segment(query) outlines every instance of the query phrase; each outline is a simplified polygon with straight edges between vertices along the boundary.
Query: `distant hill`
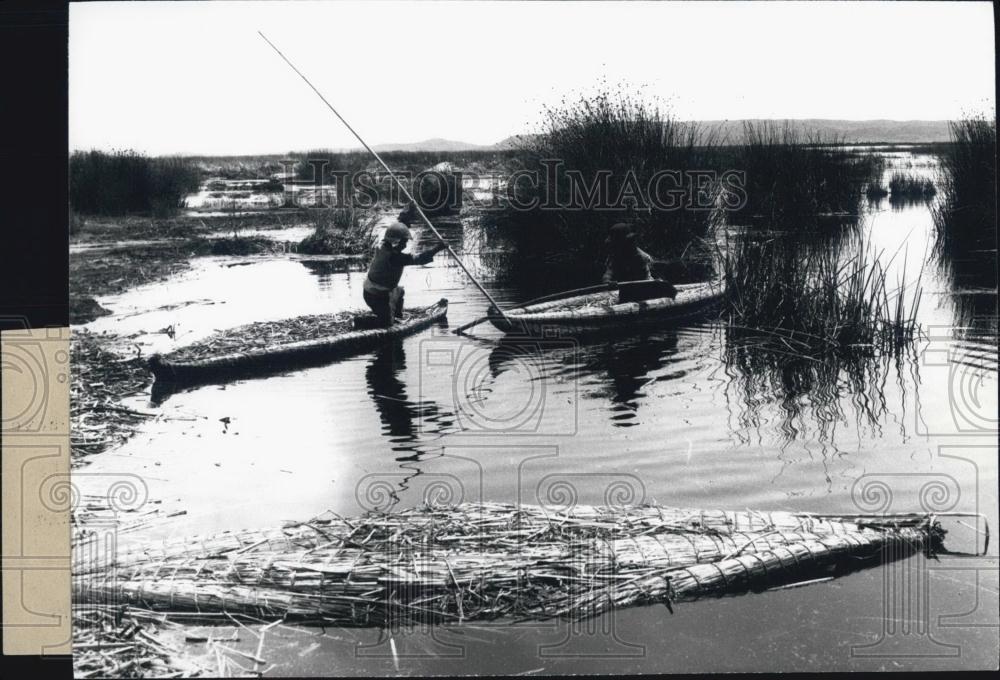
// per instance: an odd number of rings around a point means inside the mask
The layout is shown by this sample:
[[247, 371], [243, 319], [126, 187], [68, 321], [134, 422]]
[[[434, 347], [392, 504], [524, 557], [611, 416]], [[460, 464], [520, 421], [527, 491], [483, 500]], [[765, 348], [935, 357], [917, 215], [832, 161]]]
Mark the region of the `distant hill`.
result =
[[377, 151], [416, 151], [449, 152], [492, 149], [496, 145], [480, 145], [440, 138], [431, 139], [410, 143], [393, 143], [373, 145], [373, 148]]
[[[944, 120], [930, 121], [913, 120], [909, 121], [879, 120], [864, 120], [797, 119], [786, 121], [791, 128], [801, 133], [818, 133], [824, 138], [836, 137], [850, 143], [925, 143], [949, 141], [949, 122]], [[738, 120], [716, 120], [696, 121], [705, 131], [718, 134], [720, 138], [733, 142], [739, 141], [743, 138], [744, 122], [753, 124], [773, 123], [784, 124], [784, 120], [740, 119]]]

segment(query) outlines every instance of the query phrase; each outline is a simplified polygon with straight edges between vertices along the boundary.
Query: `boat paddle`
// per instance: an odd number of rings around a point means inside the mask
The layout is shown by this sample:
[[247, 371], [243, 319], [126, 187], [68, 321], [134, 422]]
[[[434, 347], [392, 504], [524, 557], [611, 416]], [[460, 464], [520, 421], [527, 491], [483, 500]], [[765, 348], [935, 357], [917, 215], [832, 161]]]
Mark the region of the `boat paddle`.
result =
[[309, 80], [262, 32], [257, 31], [261, 37], [303, 80], [375, 159], [392, 179], [416, 211], [424, 223], [445, 247], [464, 272], [489, 301], [493, 307], [505, 321], [510, 321], [493, 298], [470, 271], [433, 225], [406, 188], [374, 149], [369, 146], [358, 133], [341, 115]]

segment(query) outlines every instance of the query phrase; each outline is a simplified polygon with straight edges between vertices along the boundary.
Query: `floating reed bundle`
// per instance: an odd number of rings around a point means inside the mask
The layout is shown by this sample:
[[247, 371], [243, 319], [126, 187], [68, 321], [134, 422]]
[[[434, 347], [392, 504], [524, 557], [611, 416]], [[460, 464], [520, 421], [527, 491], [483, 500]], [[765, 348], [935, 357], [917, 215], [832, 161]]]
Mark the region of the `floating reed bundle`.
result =
[[537, 619], [592, 616], [616, 607], [647, 603], [681, 601], [743, 592], [798, 581], [849, 561], [851, 569], [876, 558], [939, 549], [944, 531], [929, 515], [863, 516], [820, 516], [780, 512], [711, 512], [652, 506], [617, 508], [579, 506], [568, 512], [555, 512], [539, 506], [464, 504], [455, 506], [428, 506], [395, 513], [374, 513], [351, 519], [329, 516], [272, 530], [225, 534], [127, 551], [112, 565], [75, 569], [74, 594], [78, 600], [125, 603], [158, 610], [241, 614], [360, 626], [382, 626], [397, 622], [455, 622], [503, 617]]

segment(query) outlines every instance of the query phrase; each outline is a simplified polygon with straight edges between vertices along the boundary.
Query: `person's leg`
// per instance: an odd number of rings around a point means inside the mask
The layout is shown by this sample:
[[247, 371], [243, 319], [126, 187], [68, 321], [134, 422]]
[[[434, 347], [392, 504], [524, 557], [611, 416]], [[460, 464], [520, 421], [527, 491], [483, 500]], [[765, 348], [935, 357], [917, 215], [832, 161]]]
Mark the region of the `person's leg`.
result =
[[372, 294], [367, 291], [363, 291], [363, 297], [366, 303], [378, 318], [381, 326], [386, 327], [392, 325], [392, 313], [390, 303], [390, 295], [378, 295]]
[[394, 318], [402, 318], [405, 292], [404, 287], [398, 286], [390, 292], [389, 299], [389, 307], [392, 309]]

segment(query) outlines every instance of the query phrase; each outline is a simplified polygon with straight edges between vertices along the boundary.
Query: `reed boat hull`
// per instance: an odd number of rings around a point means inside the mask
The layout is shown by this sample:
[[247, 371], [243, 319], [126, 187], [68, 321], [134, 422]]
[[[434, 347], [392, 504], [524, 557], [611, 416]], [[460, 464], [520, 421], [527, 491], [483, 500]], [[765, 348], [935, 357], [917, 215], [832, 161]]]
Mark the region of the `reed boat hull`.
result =
[[539, 336], [554, 335], [573, 335], [616, 330], [624, 331], [639, 327], [670, 325], [689, 321], [716, 307], [721, 300], [725, 288], [719, 281], [677, 285], [678, 292], [675, 298], [663, 297], [634, 302], [618, 303], [616, 291], [604, 291], [505, 310], [506, 320], [494, 308], [489, 311], [489, 321], [503, 333]]
[[421, 313], [391, 327], [349, 331], [334, 336], [288, 343], [246, 352], [230, 353], [198, 360], [182, 361], [171, 361], [169, 356], [153, 355], [147, 362], [158, 384], [174, 386], [223, 382], [232, 379], [324, 364], [330, 361], [370, 351], [386, 342], [416, 333], [444, 320], [447, 314], [448, 302], [442, 299]]

